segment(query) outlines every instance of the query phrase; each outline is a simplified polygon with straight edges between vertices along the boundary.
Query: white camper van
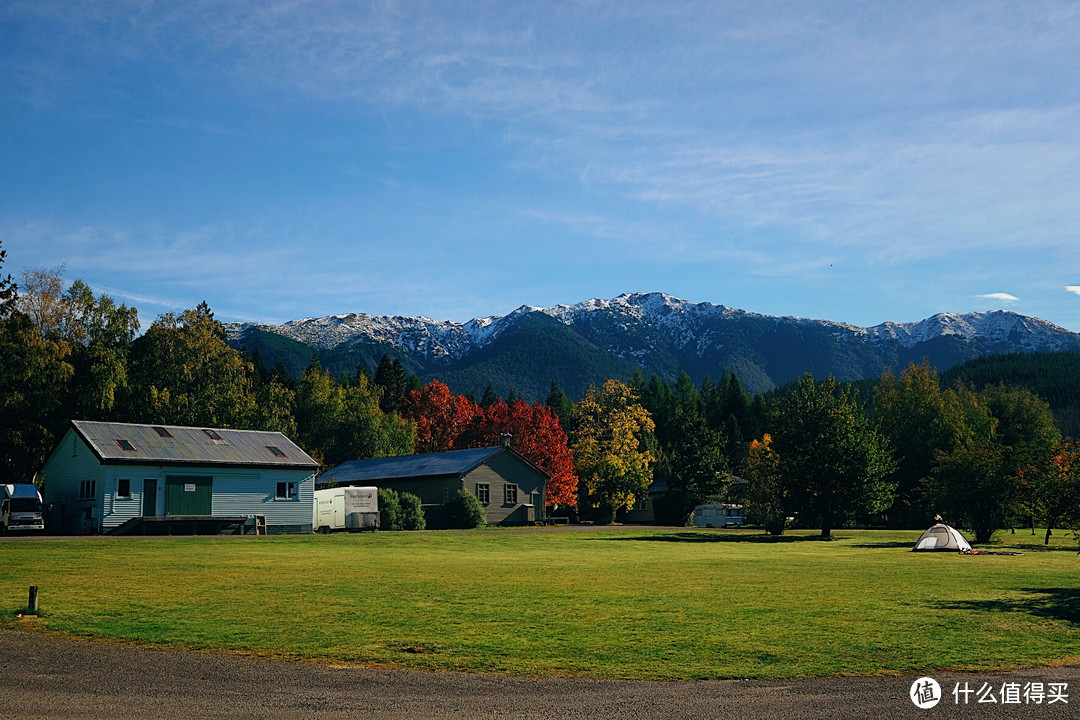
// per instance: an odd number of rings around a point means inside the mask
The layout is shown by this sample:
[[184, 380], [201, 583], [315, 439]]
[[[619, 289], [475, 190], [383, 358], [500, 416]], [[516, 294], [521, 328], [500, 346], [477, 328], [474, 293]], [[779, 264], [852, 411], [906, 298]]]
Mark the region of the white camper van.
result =
[[693, 515], [695, 527], [720, 528], [734, 526], [742, 526], [744, 521], [742, 505], [714, 503], [696, 506]]
[[347, 530], [351, 532], [366, 530], [377, 530], [380, 526], [380, 515], [378, 503], [378, 489], [374, 487], [337, 487], [314, 491], [313, 520], [313, 531], [327, 533], [339, 530]]
[[36, 487], [31, 484], [6, 484], [0, 486], [0, 533], [17, 532], [44, 531], [44, 526], [42, 497]]

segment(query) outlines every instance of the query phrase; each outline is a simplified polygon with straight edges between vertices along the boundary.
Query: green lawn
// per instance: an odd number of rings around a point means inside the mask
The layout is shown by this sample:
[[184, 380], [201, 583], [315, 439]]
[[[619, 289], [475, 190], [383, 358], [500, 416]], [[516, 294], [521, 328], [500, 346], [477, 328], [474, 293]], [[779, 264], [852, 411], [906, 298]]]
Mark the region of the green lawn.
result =
[[[638, 529], [517, 534], [496, 531], [474, 534], [432, 532], [262, 538], [63, 539], [0, 544], [0, 627], [108, 638], [158, 646], [195, 648], [334, 662], [537, 675], [675, 679], [744, 677], [761, 678], [920, 671], [941, 668], [983, 669], [1080, 662], [1080, 561], [1074, 540], [1061, 537], [1047, 550], [1026, 531], [999, 535], [998, 550], [1021, 550], [1020, 556], [910, 553], [917, 532], [837, 531], [831, 542], [798, 532], [777, 542], [753, 530], [650, 531]], [[39, 586], [41, 618], [19, 618], [30, 584]]]

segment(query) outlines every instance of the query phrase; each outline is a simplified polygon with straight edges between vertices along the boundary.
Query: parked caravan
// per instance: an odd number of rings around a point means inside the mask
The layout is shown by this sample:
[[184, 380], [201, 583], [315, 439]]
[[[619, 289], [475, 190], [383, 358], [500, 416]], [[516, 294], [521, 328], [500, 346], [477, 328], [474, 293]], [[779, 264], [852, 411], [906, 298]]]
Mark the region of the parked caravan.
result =
[[0, 486], [0, 533], [43, 531], [44, 527], [42, 498], [36, 487], [32, 484], [6, 484]]
[[742, 526], [744, 521], [742, 505], [716, 503], [712, 504], [705, 504], [695, 507], [693, 516], [695, 527], [719, 528], [733, 526]]
[[340, 530], [347, 530], [351, 532], [380, 529], [380, 513], [378, 503], [378, 489], [374, 487], [353, 487], [345, 486], [314, 491], [313, 522], [312, 528], [316, 531], [324, 533]]

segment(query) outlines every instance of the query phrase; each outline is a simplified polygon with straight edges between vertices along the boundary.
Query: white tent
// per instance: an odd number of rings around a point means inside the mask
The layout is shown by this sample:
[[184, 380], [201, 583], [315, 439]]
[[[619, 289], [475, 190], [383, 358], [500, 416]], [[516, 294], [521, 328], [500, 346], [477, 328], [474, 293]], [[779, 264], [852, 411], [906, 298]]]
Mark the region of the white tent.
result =
[[912, 551], [938, 551], [961, 552], [972, 552], [972, 547], [959, 531], [947, 525], [939, 523], [929, 528], [921, 535]]

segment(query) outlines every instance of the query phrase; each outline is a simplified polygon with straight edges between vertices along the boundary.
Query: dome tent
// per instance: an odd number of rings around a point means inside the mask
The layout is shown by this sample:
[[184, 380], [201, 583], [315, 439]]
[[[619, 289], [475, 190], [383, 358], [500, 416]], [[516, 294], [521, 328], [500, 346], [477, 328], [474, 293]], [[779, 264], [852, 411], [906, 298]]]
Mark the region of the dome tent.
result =
[[939, 523], [929, 528], [921, 535], [912, 551], [925, 551], [972, 552], [971, 546], [959, 531], [945, 524]]

